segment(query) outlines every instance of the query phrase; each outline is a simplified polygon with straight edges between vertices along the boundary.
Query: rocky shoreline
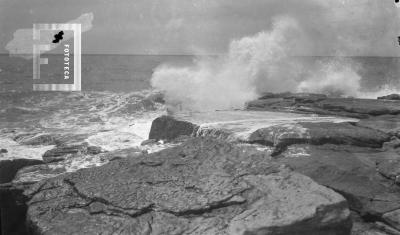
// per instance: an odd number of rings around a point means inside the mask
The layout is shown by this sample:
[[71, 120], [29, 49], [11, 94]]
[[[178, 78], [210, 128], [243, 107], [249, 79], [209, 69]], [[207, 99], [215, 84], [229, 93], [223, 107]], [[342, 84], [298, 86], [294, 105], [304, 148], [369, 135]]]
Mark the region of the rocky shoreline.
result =
[[[3, 228], [18, 222], [27, 226], [19, 232], [38, 234], [71, 234], [75, 233], [98, 234], [226, 234], [400, 234], [400, 102], [395, 95], [378, 99], [332, 98], [317, 94], [285, 94], [266, 94], [259, 99], [248, 103], [245, 112], [263, 111], [318, 115], [316, 119], [295, 117], [294, 121], [265, 125], [257, 120], [257, 128], [244, 130], [235, 123], [223, 126], [204, 125], [179, 116], [163, 116], [155, 119], [151, 127], [149, 138], [144, 144], [156, 145], [161, 141], [170, 143], [172, 147], [150, 154], [134, 149], [108, 151], [81, 142], [77, 144], [61, 141], [59, 136], [47, 135], [22, 136], [16, 134], [16, 140], [25, 145], [44, 145], [55, 146], [43, 153], [43, 159], [27, 160], [22, 159], [4, 160], [0, 157], [0, 169], [6, 169], [0, 185], [1, 208], [3, 214], [18, 211], [11, 221], [2, 221]], [[337, 117], [339, 121], [332, 121], [328, 116]], [[237, 135], [238, 130], [247, 135]]]

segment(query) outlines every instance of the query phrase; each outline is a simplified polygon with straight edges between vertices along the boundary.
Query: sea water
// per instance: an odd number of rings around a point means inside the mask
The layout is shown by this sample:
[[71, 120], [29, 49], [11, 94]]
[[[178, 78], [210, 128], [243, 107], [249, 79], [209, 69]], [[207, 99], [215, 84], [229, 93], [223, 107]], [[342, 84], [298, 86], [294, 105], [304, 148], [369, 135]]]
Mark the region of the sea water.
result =
[[[155, 92], [151, 89], [150, 80], [154, 69], [161, 64], [168, 64], [172, 66], [189, 66], [196, 57], [184, 55], [180, 56], [122, 55], [82, 55], [82, 92], [38, 92], [32, 91], [32, 61], [6, 55], [0, 55], [0, 148], [12, 149], [10, 153], [17, 155], [23, 155], [28, 152], [33, 154], [40, 155], [49, 148], [41, 146], [35, 147], [21, 147], [12, 139], [15, 133], [54, 133], [84, 141], [110, 151], [129, 148], [141, 148], [149, 151], [163, 149], [155, 146], [153, 150], [139, 144], [148, 138], [152, 120], [166, 113], [164, 104], [144, 102]], [[199, 124], [203, 133], [207, 133], [206, 129], [228, 129], [235, 133], [238, 138], [243, 138], [258, 127], [275, 124], [289, 123], [299, 121], [327, 121], [315, 116], [283, 113], [236, 111], [226, 110], [213, 112], [184, 112], [175, 114], [181, 118]], [[352, 58], [363, 66], [360, 72], [362, 78], [361, 85], [365, 90], [376, 90], [383, 86], [398, 82], [399, 66], [400, 60], [396, 58], [368, 57]], [[322, 58], [317, 57], [303, 57], [304, 63], [311, 63]], [[49, 74], [42, 74], [42, 76], [56, 76], [61, 71], [54, 71]], [[329, 119], [328, 121], [338, 121], [338, 119]]]

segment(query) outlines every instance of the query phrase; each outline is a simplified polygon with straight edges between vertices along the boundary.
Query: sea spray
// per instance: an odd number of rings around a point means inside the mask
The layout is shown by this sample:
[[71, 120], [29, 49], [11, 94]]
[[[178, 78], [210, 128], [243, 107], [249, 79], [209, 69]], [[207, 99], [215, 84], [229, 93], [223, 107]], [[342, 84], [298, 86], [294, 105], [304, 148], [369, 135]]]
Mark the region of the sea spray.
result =
[[228, 53], [218, 57], [198, 57], [193, 66], [183, 67], [175, 67], [163, 65], [155, 69], [151, 81], [152, 87], [164, 91], [167, 104], [178, 109], [206, 110], [242, 108], [247, 101], [257, 98], [262, 92], [304, 92], [323, 93], [338, 96], [357, 96], [359, 91], [361, 78], [358, 74], [358, 65], [349, 59], [345, 59], [333, 57], [327, 60], [319, 60], [316, 64], [310, 65], [303, 63], [299, 57], [293, 56], [292, 52], [298, 48], [309, 44], [309, 39], [299, 24], [294, 18], [281, 16], [274, 19], [271, 31], [263, 31], [251, 36], [233, 40], [230, 44]]
[[296, 92], [321, 93], [336, 97], [343, 96], [347, 97], [352, 96], [354, 97], [359, 96], [361, 77], [358, 73], [361, 66], [349, 58], [339, 57], [333, 57], [335, 58], [321, 59], [316, 62], [314, 66], [307, 71], [304, 80], [300, 82], [297, 86]]
[[280, 17], [274, 21], [272, 30], [267, 32], [261, 32], [251, 37], [246, 37], [231, 42], [228, 54], [218, 57], [201, 57], [196, 60], [193, 66], [180, 68], [163, 65], [157, 68], [153, 74], [151, 82], [153, 87], [165, 92], [167, 103], [187, 109], [202, 110], [242, 108], [246, 101], [257, 98], [259, 92], [268, 86], [271, 91], [285, 91], [296, 84], [293, 74], [295, 66], [288, 58], [288, 52], [294, 45], [296, 41], [296, 36], [301, 35], [301, 31], [294, 19], [287, 17]]

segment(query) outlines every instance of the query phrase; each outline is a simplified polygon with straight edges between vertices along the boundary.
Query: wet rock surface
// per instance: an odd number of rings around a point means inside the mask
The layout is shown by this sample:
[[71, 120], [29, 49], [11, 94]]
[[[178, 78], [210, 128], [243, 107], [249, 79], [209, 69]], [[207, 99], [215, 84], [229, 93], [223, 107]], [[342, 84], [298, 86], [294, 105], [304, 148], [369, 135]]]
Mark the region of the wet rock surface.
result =
[[84, 144], [74, 145], [65, 145], [59, 146], [50, 150], [44, 153], [43, 158], [44, 162], [48, 163], [53, 162], [65, 160], [68, 156], [69, 157], [76, 155], [89, 155], [87, 154], [93, 155], [98, 154], [102, 152], [102, 148], [95, 146], [90, 146], [86, 143], [82, 143]]
[[357, 126], [362, 126], [380, 130], [390, 135], [400, 137], [400, 115], [379, 115], [381, 116], [371, 117], [367, 119], [363, 119], [356, 123]]
[[[278, 111], [352, 117], [359, 118], [359, 120], [338, 122], [330, 121], [309, 122], [300, 120], [294, 123], [268, 125], [251, 132], [248, 138], [243, 142], [273, 147], [272, 150], [258, 148], [273, 157], [272, 161], [281, 164], [287, 164], [295, 171], [308, 176], [320, 184], [332, 189], [346, 198], [352, 211], [352, 219], [354, 223], [352, 234], [400, 234], [400, 218], [399, 214], [400, 202], [400, 168], [400, 117], [399, 113], [400, 103], [396, 101], [380, 100], [369, 100], [346, 98], [328, 98], [322, 95], [310, 94], [287, 94], [267, 94], [261, 99], [248, 104], [248, 110], [271, 111]], [[211, 126], [207, 129], [197, 131], [218, 139], [227, 139], [220, 133], [231, 136], [232, 133], [219, 129], [215, 129]]]
[[320, 96], [313, 94], [298, 94], [285, 93], [281, 94], [276, 94], [273, 96], [266, 96], [254, 101], [249, 102], [247, 105], [247, 110], [280, 111], [286, 111], [304, 113], [312, 113], [324, 115], [335, 115], [359, 118], [366, 118], [379, 115], [396, 115], [400, 114], [400, 101], [395, 101], [367, 99], [341, 98], [328, 98], [320, 95]]
[[36, 165], [25, 167], [18, 171], [13, 180], [12, 179], [12, 184], [17, 188], [21, 189], [25, 189], [29, 187], [33, 184], [43, 180], [51, 178], [68, 173], [74, 172], [80, 169], [85, 168], [97, 167], [105, 164], [111, 161], [131, 157], [135, 157], [142, 154], [142, 152], [136, 149], [125, 149], [108, 152], [100, 153], [95, 155], [91, 154], [81, 155], [83, 154], [72, 155], [63, 160], [44, 164]]
[[27, 217], [32, 230], [40, 234], [104, 233], [137, 234], [350, 234], [351, 224], [347, 204], [343, 197], [331, 190], [317, 184], [309, 178], [294, 172], [272, 161], [269, 156], [252, 148], [239, 147], [223, 141], [206, 138], [197, 138], [189, 140], [180, 146], [164, 150], [153, 154], [116, 160], [100, 167], [86, 169], [40, 182], [24, 192], [29, 197]]
[[25, 225], [26, 215], [26, 211], [27, 207], [25, 203], [25, 199], [22, 194], [23, 190], [17, 189], [8, 184], [0, 184], [0, 228], [1, 234], [20, 235], [29, 235], [27, 228]]
[[[400, 208], [400, 188], [396, 182], [398, 171], [393, 161], [397, 162], [400, 157], [396, 152], [356, 147], [331, 145], [320, 146], [304, 145], [298, 145], [292, 146], [277, 158], [278, 162], [288, 165], [297, 172], [301, 173], [310, 177], [320, 184], [329, 187], [344, 196], [347, 200], [351, 210], [355, 211], [366, 222], [374, 224], [378, 222], [385, 224], [393, 230], [398, 229], [396, 222], [398, 208]], [[391, 166], [389, 169], [383, 166]]]
[[172, 140], [182, 135], [186, 135], [190, 136], [197, 130], [198, 126], [194, 124], [189, 122], [176, 119], [170, 116], [162, 116], [155, 119], [152, 124], [149, 136], [149, 139], [153, 139], [157, 141], [160, 140], [168, 140], [166, 141]]
[[390, 94], [390, 95], [378, 97], [377, 99], [392, 100], [400, 100], [400, 94]]
[[[25, 210], [31, 233], [44, 234], [99, 233], [144, 234], [350, 234], [359, 235], [374, 234], [400, 234], [400, 107], [398, 101], [385, 99], [365, 100], [346, 98], [328, 98], [322, 94], [266, 94], [261, 99], [249, 103], [248, 110], [285, 111], [277, 120], [261, 122], [262, 117], [249, 112], [240, 114], [249, 126], [257, 127], [245, 129], [243, 123], [231, 122], [231, 113], [224, 113], [227, 117], [222, 129], [215, 129], [213, 124], [205, 127], [199, 122], [193, 122], [165, 115], [154, 120], [149, 140], [143, 141], [141, 147], [158, 145], [164, 141], [178, 146], [157, 153], [149, 154], [136, 148], [105, 152], [101, 149], [84, 143], [89, 134], [50, 133], [27, 129], [26, 133], [17, 131], [6, 134], [27, 150], [43, 146], [47, 148], [43, 155], [44, 165], [41, 159], [18, 159], [22, 165], [13, 163], [18, 168], [4, 167], [11, 172], [0, 186], [2, 213], [8, 215], [6, 223], [10, 228], [25, 222]], [[312, 121], [312, 115], [302, 120], [296, 113], [316, 114], [359, 118], [360, 120], [347, 118], [341, 120], [329, 119]], [[144, 110], [152, 110], [155, 106], [145, 102], [129, 105], [117, 112], [126, 114], [139, 107]], [[4, 172], [1, 163], [9, 160], [16, 150], [5, 145], [8, 152], [0, 153], [0, 175]], [[102, 117], [88, 121], [103, 123]], [[204, 138], [190, 138], [197, 135], [213, 136]], [[240, 132], [240, 138], [229, 138]], [[284, 124], [278, 120], [286, 117]], [[220, 122], [219, 118], [210, 121]], [[21, 234], [26, 232], [22, 227]]]
[[13, 180], [18, 171], [19, 170], [25, 167], [34, 165], [43, 164], [43, 161], [34, 159], [22, 159], [2, 160], [0, 158], [0, 184], [5, 183], [7, 183]]
[[390, 140], [391, 136], [379, 130], [375, 130], [370, 128], [356, 126], [350, 123], [342, 123], [322, 122], [316, 123], [301, 122], [294, 124], [289, 124], [277, 125], [257, 130], [250, 135], [248, 142], [253, 143], [258, 143], [269, 146], [275, 146], [275, 153], [279, 153], [289, 146], [295, 144], [305, 144], [318, 145], [327, 144], [350, 145], [366, 147], [373, 147], [377, 148], [382, 147], [383, 143]]
[[63, 160], [47, 163], [41, 160], [33, 159], [4, 159], [0, 161], [0, 217], [2, 234], [17, 234], [19, 235], [32, 234], [32, 231], [28, 231], [26, 224], [27, 198], [23, 195], [23, 191], [29, 188], [34, 184], [40, 181], [77, 171], [77, 169], [94, 167], [103, 165], [110, 161], [127, 157], [138, 155], [137, 149], [128, 149], [119, 151], [105, 152], [99, 152], [100, 148], [85, 144], [81, 144], [83, 150], [76, 153], [70, 153], [65, 155]]
[[[11, 182], [14, 178], [18, 171], [26, 167], [38, 165], [43, 164], [43, 160], [34, 159], [12, 158], [2, 158], [0, 152], [0, 228], [1, 234], [14, 234], [23, 235], [27, 234], [26, 228], [24, 224], [26, 212], [26, 207], [24, 198], [22, 194], [22, 190], [14, 188]], [[9, 152], [2, 150], [4, 154]]]

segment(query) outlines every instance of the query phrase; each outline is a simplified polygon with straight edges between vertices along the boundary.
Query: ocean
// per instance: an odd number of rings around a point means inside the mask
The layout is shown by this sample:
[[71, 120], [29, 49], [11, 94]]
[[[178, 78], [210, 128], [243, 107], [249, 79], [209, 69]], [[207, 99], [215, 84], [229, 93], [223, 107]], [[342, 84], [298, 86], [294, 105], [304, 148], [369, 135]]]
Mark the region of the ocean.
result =
[[[5, 55], [0, 55], [0, 147], [9, 150], [8, 156], [18, 157], [31, 156], [40, 159], [43, 152], [48, 150], [48, 146], [22, 146], [13, 140], [17, 133], [49, 133], [61, 136], [69, 142], [85, 141], [92, 145], [99, 146], [108, 151], [130, 148], [136, 148], [141, 151], [155, 151], [163, 146], [141, 146], [141, 142], [148, 138], [152, 120], [166, 113], [166, 107], [160, 103], [153, 103], [152, 98], [155, 94], [151, 88], [150, 81], [153, 72], [159, 65], [166, 64], [173, 66], [187, 66], [192, 64], [196, 57], [184, 55], [180, 56], [172, 55], [162, 56], [140, 55], [82, 55], [82, 92], [38, 92], [32, 91], [32, 61]], [[287, 122], [304, 118], [308, 120], [317, 118], [309, 115], [292, 115], [266, 112], [255, 114], [250, 112], [244, 113], [226, 111], [215, 113], [211, 112], [200, 114], [187, 113], [183, 115], [187, 119], [192, 120], [200, 124], [208, 122], [212, 127], [226, 126], [243, 129], [242, 133], [247, 133], [249, 125], [257, 126], [273, 120], [273, 123], [282, 121]], [[362, 78], [361, 85], [364, 90], [378, 90], [387, 85], [399, 83], [399, 58], [365, 57], [350, 58], [363, 66], [359, 72]], [[301, 57], [304, 63], [312, 63], [317, 60], [330, 58], [312, 57]], [[45, 76], [58, 76], [60, 71], [51, 71], [47, 75], [42, 73], [43, 79], [51, 79]]]
[[[98, 91], [127, 92], [138, 91], [150, 88], [150, 79], [154, 68], [161, 64], [166, 63], [173, 65], [185, 65], [189, 63], [193, 60], [193, 56], [181, 56], [167, 55], [163, 56], [141, 55], [82, 55], [82, 68], [81, 72], [82, 82], [82, 91]], [[3, 53], [0, 57], [0, 92], [19, 91], [31, 91], [33, 82], [32, 76], [32, 61], [17, 57], [10, 57]], [[53, 76], [61, 76], [62, 70], [51, 70], [47, 73], [42, 72], [41, 79], [48, 80]], [[52, 55], [47, 55], [49, 61], [57, 63], [63, 57]], [[42, 65], [42, 69], [46, 69], [46, 65]]]
[[[188, 55], [82, 55], [82, 91], [89, 91], [131, 92], [150, 88], [150, 79], [155, 68], [162, 64], [166, 64], [174, 66], [187, 66], [192, 64], [196, 56]], [[347, 57], [359, 65], [360, 68], [358, 72], [362, 79], [361, 83], [362, 89], [374, 91], [379, 89], [387, 85], [398, 86], [400, 82], [400, 58], [394, 57]], [[32, 61], [17, 57], [10, 57], [6, 54], [0, 54], [0, 92], [19, 91], [31, 91], [33, 82], [32, 75]], [[304, 63], [313, 63], [317, 60], [326, 60], [332, 57], [296, 57]], [[51, 71], [50, 67], [50, 73], [43, 73], [41, 79], [46, 80], [51, 79], [51, 76], [60, 76], [62, 71]], [[52, 55], [49, 55], [49, 61], [52, 61]]]

